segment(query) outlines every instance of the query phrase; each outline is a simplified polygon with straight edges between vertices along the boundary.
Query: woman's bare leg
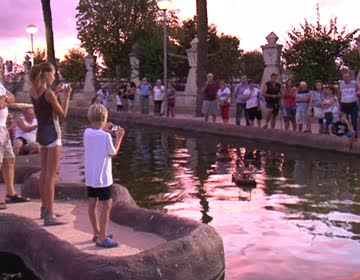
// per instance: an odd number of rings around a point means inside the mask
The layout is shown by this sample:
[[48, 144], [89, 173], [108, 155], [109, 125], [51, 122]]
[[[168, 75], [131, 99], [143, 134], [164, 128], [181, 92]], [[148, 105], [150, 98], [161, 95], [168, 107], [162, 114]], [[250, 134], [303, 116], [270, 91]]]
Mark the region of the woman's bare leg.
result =
[[58, 170], [62, 147], [60, 146], [55, 146], [57, 147], [47, 149], [47, 167], [46, 171], [44, 189], [45, 193], [44, 197], [45, 197], [46, 204], [45, 211], [48, 213], [55, 213], [53, 212], [55, 193], [55, 184]]

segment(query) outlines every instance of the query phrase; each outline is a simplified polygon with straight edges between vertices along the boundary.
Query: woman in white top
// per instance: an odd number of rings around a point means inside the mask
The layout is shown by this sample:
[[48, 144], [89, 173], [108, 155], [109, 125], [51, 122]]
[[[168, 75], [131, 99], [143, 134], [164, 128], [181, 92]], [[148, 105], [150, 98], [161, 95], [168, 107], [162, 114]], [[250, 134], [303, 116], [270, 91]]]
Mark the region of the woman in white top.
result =
[[249, 80], [248, 83], [249, 87], [244, 91], [243, 96], [246, 101], [246, 110], [249, 118], [250, 124], [250, 126], [254, 126], [254, 122], [255, 118], [257, 119], [257, 123], [258, 127], [261, 127], [262, 114], [261, 107], [261, 99], [262, 97], [259, 89], [255, 87], [255, 85], [253, 81]]
[[160, 115], [161, 111], [162, 103], [163, 102], [165, 89], [160, 79], [159, 78], [156, 82], [156, 84], [153, 89], [154, 103], [154, 115]]
[[328, 129], [329, 125], [333, 123], [338, 121], [339, 115], [339, 104], [337, 99], [335, 95], [335, 87], [333, 86], [327, 86], [325, 90], [325, 96], [322, 103], [322, 106], [324, 114], [324, 133], [328, 133]]
[[26, 202], [30, 200], [28, 198], [22, 197], [15, 192], [14, 185], [14, 169], [15, 155], [14, 155], [10, 137], [6, 125], [8, 114], [8, 104], [13, 103], [14, 101], [14, 97], [11, 93], [6, 90], [4, 86], [0, 82], [0, 169], [2, 169], [2, 173], [6, 188], [6, 198], [5, 202], [0, 201], [0, 210], [6, 209], [6, 203], [11, 203]]
[[229, 119], [229, 112], [231, 101], [231, 92], [229, 88], [225, 86], [225, 81], [221, 80], [223, 81], [220, 81], [219, 86], [218, 92], [217, 92], [220, 103], [220, 108], [222, 119], [224, 124], [227, 124]]

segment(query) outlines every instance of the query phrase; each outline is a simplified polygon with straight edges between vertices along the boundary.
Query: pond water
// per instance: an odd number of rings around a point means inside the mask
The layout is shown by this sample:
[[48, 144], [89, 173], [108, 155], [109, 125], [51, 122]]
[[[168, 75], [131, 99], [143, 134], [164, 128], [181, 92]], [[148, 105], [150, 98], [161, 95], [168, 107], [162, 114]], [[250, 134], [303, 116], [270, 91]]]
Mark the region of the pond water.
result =
[[[118, 157], [114, 159], [113, 168], [114, 180], [126, 187], [140, 206], [201, 221], [214, 227], [222, 237], [224, 242], [226, 262], [226, 279], [360, 279], [360, 160], [355, 157], [309, 150], [270, 145], [237, 139], [169, 130], [124, 125], [127, 132]], [[64, 126], [64, 156], [61, 166], [60, 175], [64, 180], [75, 181], [83, 180], [82, 145], [82, 135], [85, 124], [70, 122]], [[243, 189], [232, 183], [231, 176], [238, 166], [255, 166], [257, 186], [252, 189]]]

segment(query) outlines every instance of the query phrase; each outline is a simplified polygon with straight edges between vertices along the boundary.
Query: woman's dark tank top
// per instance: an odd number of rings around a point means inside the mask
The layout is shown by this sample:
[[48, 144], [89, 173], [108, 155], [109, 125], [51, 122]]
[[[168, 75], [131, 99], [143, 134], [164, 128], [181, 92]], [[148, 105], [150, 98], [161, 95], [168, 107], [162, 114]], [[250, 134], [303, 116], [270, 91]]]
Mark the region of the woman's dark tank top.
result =
[[[278, 83], [275, 84], [275, 87], [269, 80], [267, 83], [266, 81], [267, 90], [267, 94], [272, 95], [279, 95], [281, 91], [281, 85]], [[279, 100], [281, 99], [265, 98], [267, 103], [279, 103]]]
[[45, 146], [61, 138], [61, 132], [59, 120], [58, 115], [54, 113], [53, 109], [50, 103], [46, 101], [45, 94], [46, 91], [37, 98], [30, 97], [32, 102], [38, 123], [37, 140], [40, 144]]

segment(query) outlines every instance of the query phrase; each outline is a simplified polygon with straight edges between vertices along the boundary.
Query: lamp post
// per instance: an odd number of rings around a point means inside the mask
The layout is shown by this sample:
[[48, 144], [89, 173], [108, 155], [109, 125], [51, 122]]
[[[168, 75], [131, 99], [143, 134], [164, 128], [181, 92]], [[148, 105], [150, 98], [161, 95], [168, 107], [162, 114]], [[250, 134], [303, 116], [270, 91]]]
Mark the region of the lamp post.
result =
[[37, 33], [38, 29], [36, 25], [31, 24], [26, 27], [26, 32], [30, 35], [31, 41], [31, 53], [32, 63], [32, 67], [34, 64], [34, 55], [33, 40], [33, 36]]
[[172, 0], [158, 0], [157, 3], [158, 8], [163, 11], [164, 18], [163, 21], [163, 71], [164, 71], [163, 75], [163, 79], [165, 91], [165, 101], [164, 106], [166, 114], [166, 116], [168, 116], [167, 109], [167, 62], [167, 20], [166, 11], [172, 9], [173, 5], [173, 4]]

